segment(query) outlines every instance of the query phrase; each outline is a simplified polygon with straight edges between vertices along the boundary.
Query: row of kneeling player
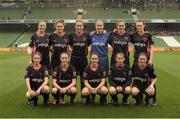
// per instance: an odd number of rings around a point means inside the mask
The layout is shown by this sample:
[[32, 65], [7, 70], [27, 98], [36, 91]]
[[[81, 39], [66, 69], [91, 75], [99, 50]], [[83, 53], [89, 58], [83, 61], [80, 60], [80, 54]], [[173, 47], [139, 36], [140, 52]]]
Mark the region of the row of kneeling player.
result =
[[[144, 93], [146, 95], [145, 100], [145, 104], [149, 106], [149, 100], [155, 93], [155, 88], [154, 86], [157, 79], [152, 66], [147, 64], [147, 57], [143, 52], [139, 55], [137, 64], [133, 65], [131, 70], [124, 62], [125, 58], [123, 53], [117, 53], [115, 57], [116, 63], [112, 66], [107, 74], [106, 70], [99, 64], [99, 56], [95, 53], [91, 53], [89, 65], [85, 69], [83, 73], [83, 79], [84, 85], [81, 92], [81, 98], [84, 103], [89, 104], [95, 102], [96, 93], [100, 95], [99, 102], [104, 106], [107, 102], [106, 97], [109, 92], [111, 98], [111, 102], [114, 106], [118, 104], [118, 95], [119, 93], [123, 94], [122, 103], [125, 105], [129, 104], [128, 98], [131, 94], [134, 99], [136, 99], [135, 104], [138, 105], [142, 103], [141, 97]], [[76, 89], [77, 80], [76, 82], [77, 75], [76, 77], [76, 72], [72, 65], [69, 64], [69, 53], [63, 52], [60, 56], [61, 64], [57, 67], [56, 67], [52, 75], [53, 80], [51, 93], [55, 99], [54, 104], [65, 104], [64, 97], [65, 94], [69, 95], [71, 104], [74, 104], [74, 100], [77, 93], [77, 87]], [[26, 94], [28, 102], [33, 102], [34, 105], [37, 105], [38, 97], [40, 95], [42, 95], [44, 99], [44, 104], [48, 106], [49, 100], [49, 94], [50, 90], [48, 82], [48, 72], [47, 68], [40, 64], [41, 58], [41, 54], [37, 52], [33, 54], [33, 63], [27, 67], [25, 76], [27, 88], [28, 90]], [[108, 81], [110, 85], [108, 89], [106, 79], [108, 76]]]

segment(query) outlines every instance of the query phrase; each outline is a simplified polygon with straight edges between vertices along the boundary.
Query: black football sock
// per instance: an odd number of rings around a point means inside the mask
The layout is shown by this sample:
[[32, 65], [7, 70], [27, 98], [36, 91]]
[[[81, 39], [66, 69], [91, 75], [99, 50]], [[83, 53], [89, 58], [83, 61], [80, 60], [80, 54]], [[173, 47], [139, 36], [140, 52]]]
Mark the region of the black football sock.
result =
[[70, 94], [70, 99], [73, 100], [74, 100], [77, 93], [73, 93], [75, 94]]
[[53, 94], [52, 92], [52, 96], [57, 100], [59, 100], [59, 93]]

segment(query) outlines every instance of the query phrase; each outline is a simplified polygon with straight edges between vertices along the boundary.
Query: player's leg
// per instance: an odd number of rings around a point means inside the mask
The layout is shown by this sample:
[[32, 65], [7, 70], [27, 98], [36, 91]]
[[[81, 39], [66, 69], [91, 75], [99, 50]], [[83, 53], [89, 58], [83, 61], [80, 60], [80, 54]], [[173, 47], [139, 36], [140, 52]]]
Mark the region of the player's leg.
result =
[[68, 92], [70, 95], [70, 100], [71, 104], [74, 104], [74, 100], [76, 96], [77, 92], [77, 91], [76, 87], [71, 87], [68, 91]]
[[132, 97], [136, 99], [136, 101], [135, 105], [140, 105], [140, 95], [139, 95], [141, 92], [139, 88], [135, 86], [133, 86], [131, 92]]
[[85, 99], [86, 97], [86, 104], [89, 104], [90, 102], [90, 90], [86, 87], [85, 86], [82, 90], [81, 94]]
[[146, 88], [145, 91], [145, 96], [146, 94], [145, 101], [146, 105], [149, 105], [149, 99], [152, 98], [155, 93], [155, 89], [153, 88]]
[[31, 92], [27, 91], [26, 93], [26, 97], [28, 101], [28, 104], [32, 104], [30, 103], [33, 102], [33, 105], [36, 106], [37, 105], [38, 97], [37, 96], [33, 96], [33, 94], [31, 94], [36, 92], [34, 91]]
[[49, 91], [50, 89], [48, 85], [47, 85], [43, 87], [41, 91], [41, 93], [44, 99], [44, 104], [47, 105], [49, 101]]
[[123, 105], [128, 105], [129, 104], [128, 97], [130, 96], [131, 92], [131, 88], [132, 87], [128, 86], [124, 88], [123, 92], [123, 96], [122, 101]]
[[57, 88], [53, 87], [51, 91], [51, 93], [55, 100], [53, 103], [54, 104], [59, 104], [60, 100], [59, 94], [59, 90]]
[[108, 93], [108, 88], [106, 86], [102, 86], [98, 91], [97, 93], [100, 94], [100, 100], [99, 100], [101, 105], [105, 105], [107, 101], [106, 102], [106, 98]]
[[109, 93], [111, 97], [111, 102], [113, 105], [117, 105], [118, 103], [117, 91], [115, 87], [114, 86], [110, 86], [109, 89]]
[[157, 102], [156, 97], [157, 92], [156, 85], [154, 85], [154, 86], [155, 92], [152, 98], [152, 106], [156, 106], [157, 105], [156, 100]]

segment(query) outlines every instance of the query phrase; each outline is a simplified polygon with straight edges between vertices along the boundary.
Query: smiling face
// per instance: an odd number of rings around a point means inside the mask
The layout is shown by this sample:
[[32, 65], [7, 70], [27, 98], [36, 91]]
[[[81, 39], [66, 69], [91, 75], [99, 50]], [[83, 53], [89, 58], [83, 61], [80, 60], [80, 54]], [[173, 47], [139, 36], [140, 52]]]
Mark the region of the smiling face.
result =
[[136, 28], [138, 32], [144, 32], [145, 25], [143, 21], [139, 21], [137, 22], [136, 23]]
[[39, 22], [38, 26], [38, 30], [41, 32], [45, 32], [46, 28], [46, 22], [42, 21], [40, 22]]
[[120, 32], [124, 32], [125, 30], [125, 22], [121, 21], [119, 21], [116, 26], [119, 33]]
[[141, 67], [145, 67], [147, 64], [147, 57], [144, 55], [140, 55], [138, 59], [138, 66]]
[[82, 33], [84, 28], [83, 22], [79, 21], [77, 21], [75, 25], [75, 31], [78, 33]]
[[91, 64], [98, 64], [99, 60], [99, 58], [97, 54], [91, 54], [90, 61]]
[[68, 64], [69, 62], [69, 55], [66, 53], [62, 53], [60, 56], [60, 60], [62, 64]]
[[97, 33], [102, 33], [104, 29], [104, 22], [100, 20], [98, 20], [95, 24], [95, 28]]
[[55, 26], [56, 31], [60, 33], [62, 33], [64, 30], [64, 24], [59, 22], [57, 22]]
[[124, 54], [122, 53], [118, 53], [116, 56], [116, 61], [118, 65], [123, 65], [125, 58], [124, 59]]
[[36, 64], [40, 64], [41, 58], [42, 57], [38, 54], [34, 54], [33, 57], [33, 63]]

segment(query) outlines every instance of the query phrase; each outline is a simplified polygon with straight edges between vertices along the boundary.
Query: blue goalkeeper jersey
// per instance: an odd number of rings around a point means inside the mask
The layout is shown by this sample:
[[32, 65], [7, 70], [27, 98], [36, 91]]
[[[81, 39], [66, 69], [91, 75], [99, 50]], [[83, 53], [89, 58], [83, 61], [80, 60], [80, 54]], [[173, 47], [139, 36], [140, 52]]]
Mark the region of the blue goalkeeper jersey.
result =
[[100, 58], [101, 57], [107, 57], [108, 55], [108, 35], [110, 34], [106, 33], [102, 33], [104, 34], [94, 34], [91, 38], [91, 52], [94, 52], [98, 54]]
[[108, 40], [108, 35], [110, 34], [106, 33], [102, 33], [104, 34], [94, 34], [91, 38], [91, 53], [94, 52], [98, 54], [99, 58], [99, 64], [105, 68], [107, 72], [109, 67], [108, 54], [108, 45], [109, 41]]

